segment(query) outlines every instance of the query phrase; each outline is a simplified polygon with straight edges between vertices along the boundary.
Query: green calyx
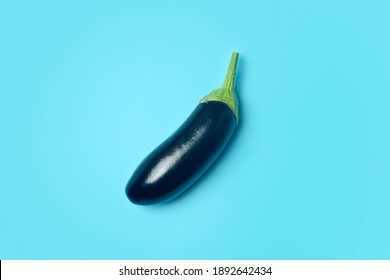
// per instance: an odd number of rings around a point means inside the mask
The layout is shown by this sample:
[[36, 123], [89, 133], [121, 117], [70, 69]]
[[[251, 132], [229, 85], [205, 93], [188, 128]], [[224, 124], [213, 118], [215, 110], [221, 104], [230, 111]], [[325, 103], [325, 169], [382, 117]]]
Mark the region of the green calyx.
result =
[[239, 119], [238, 101], [234, 90], [235, 78], [236, 74], [237, 64], [239, 54], [237, 52], [233, 52], [232, 56], [226, 76], [225, 80], [221, 88], [214, 90], [200, 100], [200, 103], [206, 103], [209, 101], [215, 101], [222, 102], [229, 106], [229, 107], [233, 112], [236, 118], [237, 124]]

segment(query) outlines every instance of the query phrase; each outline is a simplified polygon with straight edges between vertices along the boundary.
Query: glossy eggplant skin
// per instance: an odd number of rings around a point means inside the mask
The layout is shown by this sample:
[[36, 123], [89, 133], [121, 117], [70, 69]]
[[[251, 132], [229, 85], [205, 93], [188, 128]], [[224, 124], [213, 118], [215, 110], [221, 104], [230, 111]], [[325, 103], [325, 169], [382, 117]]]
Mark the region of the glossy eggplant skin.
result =
[[126, 188], [126, 194], [130, 201], [136, 204], [143, 205], [150, 205], [164, 203], [178, 196], [194, 183], [211, 165], [222, 151], [231, 137], [236, 127], [237, 121], [233, 112], [225, 103], [216, 101], [210, 101], [210, 102], [199, 104], [183, 124], [166, 140], [146, 157], [137, 168], [128, 182]]

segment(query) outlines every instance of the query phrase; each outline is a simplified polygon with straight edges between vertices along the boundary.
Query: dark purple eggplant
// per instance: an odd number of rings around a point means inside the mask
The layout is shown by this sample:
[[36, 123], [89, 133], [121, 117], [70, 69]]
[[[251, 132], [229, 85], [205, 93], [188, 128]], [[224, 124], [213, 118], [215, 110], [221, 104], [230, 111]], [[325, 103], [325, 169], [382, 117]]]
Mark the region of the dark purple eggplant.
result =
[[225, 81], [222, 87], [213, 91], [202, 99], [196, 108], [183, 124], [167, 139], [146, 157], [136, 169], [127, 184], [125, 193], [131, 202], [141, 205], [150, 205], [164, 203], [178, 196], [194, 183], [213, 163], [228, 143], [235, 130], [239, 118], [237, 97], [234, 92], [234, 86], [238, 57], [238, 53], [234, 52], [228, 69]]

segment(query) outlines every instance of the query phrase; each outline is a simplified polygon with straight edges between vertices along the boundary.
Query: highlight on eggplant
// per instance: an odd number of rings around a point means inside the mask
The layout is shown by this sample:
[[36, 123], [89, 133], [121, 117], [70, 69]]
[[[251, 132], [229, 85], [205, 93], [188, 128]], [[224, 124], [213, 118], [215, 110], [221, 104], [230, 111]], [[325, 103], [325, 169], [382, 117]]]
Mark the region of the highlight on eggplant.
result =
[[191, 186], [196, 180], [200, 178], [217, 158], [228, 143], [235, 130], [239, 120], [238, 103], [234, 88], [238, 57], [238, 53], [234, 52], [231, 59], [223, 86], [203, 97], [197, 106], [191, 114], [177, 130], [167, 139], [150, 153], [138, 166], [130, 178], [126, 186], [126, 194], [131, 203], [142, 205], [151, 205], [165, 203], [175, 198]]

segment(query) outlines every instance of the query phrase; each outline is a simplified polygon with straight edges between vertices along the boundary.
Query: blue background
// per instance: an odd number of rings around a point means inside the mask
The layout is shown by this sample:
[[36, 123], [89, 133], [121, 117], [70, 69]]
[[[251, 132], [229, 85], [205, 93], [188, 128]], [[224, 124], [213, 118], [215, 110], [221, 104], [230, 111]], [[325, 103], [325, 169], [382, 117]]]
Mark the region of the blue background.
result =
[[[390, 109], [390, 22], [388, 1], [198, 1], [104, 1], [2, 1], [0, 5], [0, 171], [0, 259], [390, 259]], [[141, 207], [130, 204], [124, 193], [125, 184], [140, 161], [183, 122], [204, 95], [221, 85], [233, 50], [240, 52], [237, 86], [241, 112], [241, 122], [229, 147], [208, 173], [191, 189], [172, 203], [153, 207]]]

